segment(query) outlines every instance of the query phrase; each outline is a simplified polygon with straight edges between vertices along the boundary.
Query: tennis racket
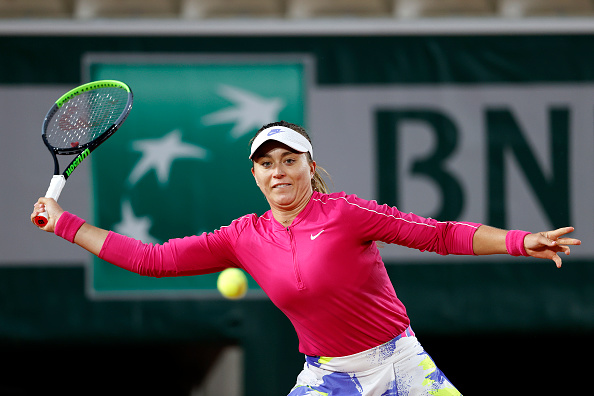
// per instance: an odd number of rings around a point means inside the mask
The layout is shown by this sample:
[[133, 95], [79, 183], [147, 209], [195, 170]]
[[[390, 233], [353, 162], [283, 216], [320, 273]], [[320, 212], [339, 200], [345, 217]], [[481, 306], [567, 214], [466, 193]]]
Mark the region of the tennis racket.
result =
[[[118, 130], [127, 117], [131, 109], [133, 101], [133, 95], [131, 89], [123, 82], [112, 80], [101, 80], [82, 85], [67, 92], [56, 101], [47, 113], [42, 126], [42, 139], [53, 157], [54, 165], [54, 173], [45, 197], [52, 198], [57, 201], [66, 181], [80, 164], [95, 149]], [[57, 155], [76, 155], [61, 174]], [[40, 227], [46, 226], [48, 219], [47, 212], [43, 212], [34, 218], [35, 223]]]

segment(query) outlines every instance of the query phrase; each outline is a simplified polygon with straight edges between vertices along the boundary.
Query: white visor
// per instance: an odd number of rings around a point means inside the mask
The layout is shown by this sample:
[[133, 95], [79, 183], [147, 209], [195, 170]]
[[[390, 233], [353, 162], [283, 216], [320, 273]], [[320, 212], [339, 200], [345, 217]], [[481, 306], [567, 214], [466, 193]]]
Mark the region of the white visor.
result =
[[311, 144], [304, 136], [290, 128], [279, 126], [275, 126], [266, 129], [259, 133], [252, 143], [251, 147], [250, 160], [258, 148], [267, 141], [272, 140], [278, 141], [299, 152], [309, 152], [313, 160], [313, 149]]

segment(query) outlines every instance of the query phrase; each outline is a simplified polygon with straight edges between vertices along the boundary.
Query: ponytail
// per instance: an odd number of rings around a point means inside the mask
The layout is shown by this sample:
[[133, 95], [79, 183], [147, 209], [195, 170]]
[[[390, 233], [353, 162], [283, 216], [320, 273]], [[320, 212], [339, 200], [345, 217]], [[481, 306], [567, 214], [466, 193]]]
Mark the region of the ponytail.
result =
[[326, 183], [321, 174], [322, 173], [331, 180], [329, 173], [325, 169], [320, 166], [316, 166], [316, 170], [311, 182], [313, 190], [322, 193], [326, 194], [331, 193]]

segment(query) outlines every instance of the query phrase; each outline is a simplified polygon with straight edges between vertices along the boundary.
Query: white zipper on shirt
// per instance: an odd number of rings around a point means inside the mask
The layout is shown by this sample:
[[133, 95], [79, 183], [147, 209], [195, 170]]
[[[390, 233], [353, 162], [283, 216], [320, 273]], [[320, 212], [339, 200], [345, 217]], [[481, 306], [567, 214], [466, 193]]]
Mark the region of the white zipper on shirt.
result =
[[291, 247], [293, 259], [293, 264], [297, 285], [298, 290], [303, 290], [305, 287], [302, 280], [296, 255], [296, 250], [294, 237], [292, 231], [287, 227], [286, 229], [288, 233], [290, 240]]

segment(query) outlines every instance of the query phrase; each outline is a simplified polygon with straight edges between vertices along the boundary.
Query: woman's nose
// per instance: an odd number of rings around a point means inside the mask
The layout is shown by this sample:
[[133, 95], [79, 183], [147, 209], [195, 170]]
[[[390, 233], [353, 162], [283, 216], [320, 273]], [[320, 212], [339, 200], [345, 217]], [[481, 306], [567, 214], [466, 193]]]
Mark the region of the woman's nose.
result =
[[276, 167], [275, 165], [273, 176], [277, 178], [282, 177], [285, 175], [284, 169], [283, 169], [282, 165], [277, 165]]

